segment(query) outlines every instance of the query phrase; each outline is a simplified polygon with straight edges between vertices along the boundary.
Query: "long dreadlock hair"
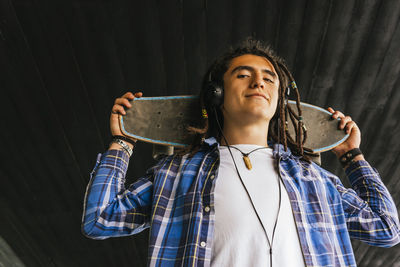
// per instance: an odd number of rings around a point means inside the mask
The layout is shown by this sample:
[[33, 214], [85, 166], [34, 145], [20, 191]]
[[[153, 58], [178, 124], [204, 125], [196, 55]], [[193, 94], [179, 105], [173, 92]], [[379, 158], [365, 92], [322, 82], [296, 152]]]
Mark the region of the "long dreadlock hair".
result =
[[[311, 150], [304, 147], [307, 136], [307, 130], [303, 122], [299, 91], [295, 83], [292, 75], [282, 58], [278, 56], [270, 46], [264, 45], [261, 41], [247, 38], [235, 48], [231, 48], [214, 62], [203, 77], [202, 87], [199, 99], [200, 109], [198, 114], [202, 117], [203, 125], [199, 127], [188, 126], [188, 131], [195, 135], [194, 142], [187, 148], [180, 152], [192, 155], [201, 148], [202, 143], [204, 139], [213, 136], [219, 140], [221, 138], [219, 129], [214, 115], [218, 117], [218, 121], [223, 123], [224, 119], [221, 110], [217, 109], [210, 109], [205, 101], [204, 96], [211, 76], [211, 82], [215, 83], [223, 88], [223, 76], [228, 69], [232, 60], [237, 57], [248, 54], [264, 57], [273, 65], [278, 75], [279, 81], [279, 94], [277, 110], [270, 122], [268, 133], [268, 139], [275, 143], [282, 142], [286, 151], [288, 146], [294, 155], [300, 156], [310, 162], [309, 156], [314, 156]], [[297, 110], [296, 113], [287, 103], [287, 99], [291, 88], [294, 91]], [[288, 130], [289, 118], [295, 129], [295, 137], [291, 136]], [[204, 110], [207, 111], [208, 116], [203, 116]]]

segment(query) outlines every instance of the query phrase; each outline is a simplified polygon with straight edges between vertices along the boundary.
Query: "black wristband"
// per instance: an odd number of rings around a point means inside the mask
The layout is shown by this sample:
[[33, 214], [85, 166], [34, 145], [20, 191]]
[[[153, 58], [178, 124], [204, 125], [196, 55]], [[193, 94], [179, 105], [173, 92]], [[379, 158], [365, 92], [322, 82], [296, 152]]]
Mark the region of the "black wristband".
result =
[[348, 151], [342, 155], [339, 159], [342, 166], [345, 167], [357, 156], [363, 153], [361, 151], [359, 148], [355, 148], [353, 149]]
[[120, 139], [129, 143], [133, 145], [134, 147], [135, 145], [135, 141], [132, 140], [124, 136], [119, 135], [115, 135], [114, 134], [113, 139]]

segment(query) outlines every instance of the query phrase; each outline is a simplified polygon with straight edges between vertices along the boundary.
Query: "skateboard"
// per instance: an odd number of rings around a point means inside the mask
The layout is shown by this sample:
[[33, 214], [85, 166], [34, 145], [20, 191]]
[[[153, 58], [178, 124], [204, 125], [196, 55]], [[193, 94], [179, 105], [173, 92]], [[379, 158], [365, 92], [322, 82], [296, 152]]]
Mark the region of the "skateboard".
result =
[[[164, 146], [180, 147], [184, 147], [192, 143], [193, 137], [186, 129], [187, 126], [196, 126], [200, 125], [201, 116], [199, 109], [198, 96], [185, 95], [187, 96], [142, 97], [130, 101], [132, 107], [128, 109], [125, 116], [120, 116], [119, 120], [121, 131], [125, 136], [135, 138], [142, 141]], [[315, 153], [320, 153], [331, 149], [345, 141], [349, 135], [342, 130], [338, 130], [338, 120], [331, 119], [331, 113], [324, 109], [317, 106], [305, 103], [301, 103], [304, 123], [307, 129], [307, 139], [304, 146], [311, 149]], [[295, 136], [293, 124], [289, 123], [288, 129], [291, 136]], [[295, 101], [288, 100], [288, 105], [291, 105], [292, 109], [297, 111], [296, 105]]]

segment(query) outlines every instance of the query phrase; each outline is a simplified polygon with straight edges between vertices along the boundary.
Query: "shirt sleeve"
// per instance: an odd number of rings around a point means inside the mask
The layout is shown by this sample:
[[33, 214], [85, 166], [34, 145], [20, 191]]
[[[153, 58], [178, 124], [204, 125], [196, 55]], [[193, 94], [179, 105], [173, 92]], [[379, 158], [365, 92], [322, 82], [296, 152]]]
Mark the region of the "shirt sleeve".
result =
[[142, 231], [150, 226], [150, 218], [153, 187], [153, 175], [155, 167], [151, 168], [147, 171], [145, 176], [140, 178], [126, 189], [125, 186], [125, 177], [129, 162], [129, 155], [124, 150], [109, 150], [102, 154], [98, 154], [95, 166], [90, 175], [90, 180], [85, 192], [82, 222], [82, 233], [89, 238], [98, 239], [105, 239], [111, 237], [131, 235], [138, 233]]
[[346, 220], [350, 237], [360, 240], [373, 246], [386, 247], [392, 247], [400, 242], [400, 226], [396, 206], [389, 192], [383, 183], [376, 169], [371, 167], [367, 161], [360, 160], [353, 163], [345, 170], [351, 184], [352, 188], [345, 188], [336, 176], [336, 187], [340, 193], [342, 198], [342, 204], [345, 212]]

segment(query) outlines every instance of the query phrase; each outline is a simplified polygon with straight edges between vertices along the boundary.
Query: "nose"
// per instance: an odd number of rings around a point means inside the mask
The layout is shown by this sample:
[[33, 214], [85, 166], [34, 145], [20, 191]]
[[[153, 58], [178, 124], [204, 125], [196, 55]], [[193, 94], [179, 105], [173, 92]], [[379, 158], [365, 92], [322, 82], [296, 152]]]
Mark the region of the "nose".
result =
[[253, 76], [253, 80], [251, 82], [251, 88], [255, 89], [259, 88], [264, 89], [265, 83], [264, 84], [263, 76], [262, 75], [257, 73]]

